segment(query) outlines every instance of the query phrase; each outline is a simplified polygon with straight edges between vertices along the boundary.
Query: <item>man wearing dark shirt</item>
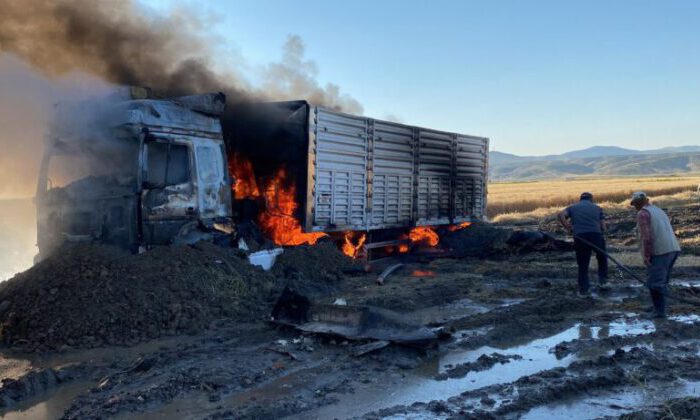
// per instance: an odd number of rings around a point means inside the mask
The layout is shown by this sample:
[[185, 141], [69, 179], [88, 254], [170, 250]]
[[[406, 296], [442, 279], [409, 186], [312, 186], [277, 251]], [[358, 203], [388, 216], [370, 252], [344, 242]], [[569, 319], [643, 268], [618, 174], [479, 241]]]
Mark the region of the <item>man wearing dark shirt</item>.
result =
[[605, 230], [604, 214], [601, 208], [593, 202], [593, 197], [591, 193], [586, 192], [581, 194], [579, 202], [568, 207], [558, 214], [559, 221], [566, 229], [574, 235], [574, 246], [578, 267], [578, 296], [588, 296], [590, 292], [590, 283], [588, 273], [589, 266], [592, 253], [595, 252], [598, 265], [598, 274], [600, 287], [607, 283], [608, 271], [607, 256], [585, 243], [581, 239], [591, 243], [601, 250], [605, 251], [605, 240], [603, 234]]

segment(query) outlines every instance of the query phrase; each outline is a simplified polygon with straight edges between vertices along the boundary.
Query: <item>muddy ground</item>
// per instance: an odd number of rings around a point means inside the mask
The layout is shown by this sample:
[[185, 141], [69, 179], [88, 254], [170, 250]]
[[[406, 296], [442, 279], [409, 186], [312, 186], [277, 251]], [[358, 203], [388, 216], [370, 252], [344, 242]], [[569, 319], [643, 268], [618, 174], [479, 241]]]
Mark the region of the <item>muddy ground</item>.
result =
[[[2, 352], [0, 406], [5, 418], [320, 418], [463, 418], [467, 419], [514, 418], [700, 418], [700, 317], [697, 306], [672, 301], [668, 320], [648, 320], [643, 312], [649, 305], [646, 289], [614, 269], [611, 290], [595, 292], [592, 298], [575, 297], [575, 261], [571, 251], [492, 252], [487, 258], [411, 258], [380, 287], [375, 282], [381, 264], [368, 274], [348, 267], [330, 272], [321, 266], [308, 270], [295, 268], [295, 261], [317, 261], [324, 256], [302, 250], [289, 254], [273, 272], [261, 274], [266, 293], [288, 281], [312, 294], [317, 302], [345, 301], [350, 305], [370, 305], [401, 312], [408, 321], [443, 331], [438, 345], [427, 349], [392, 345], [358, 356], [366, 341], [310, 334], [268, 322], [271, 300], [244, 296], [265, 309], [245, 317], [234, 316], [238, 311], [203, 311], [209, 328], [195, 331], [175, 328], [155, 339], [142, 338], [139, 344], [118, 347], [91, 341], [89, 346], [69, 346], [51, 350], [6, 345]], [[672, 294], [700, 301], [700, 267], [695, 248], [689, 247], [681, 258], [674, 275]], [[632, 215], [618, 214], [612, 219], [611, 250], [639, 273], [644, 273], [633, 246]], [[700, 217], [697, 206], [673, 210], [672, 217], [686, 238], [693, 238]], [[308, 287], [308, 279], [317, 276], [323, 281], [319, 287]], [[252, 292], [255, 276], [246, 276], [244, 282]]]

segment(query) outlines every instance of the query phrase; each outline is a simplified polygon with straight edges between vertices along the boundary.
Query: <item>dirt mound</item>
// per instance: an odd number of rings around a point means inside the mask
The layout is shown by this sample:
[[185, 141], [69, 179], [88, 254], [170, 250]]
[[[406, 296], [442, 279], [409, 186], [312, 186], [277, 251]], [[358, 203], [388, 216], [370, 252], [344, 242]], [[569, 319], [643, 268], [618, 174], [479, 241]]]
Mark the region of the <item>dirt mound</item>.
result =
[[507, 242], [513, 233], [512, 229], [503, 228], [482, 224], [473, 224], [472, 226], [452, 232], [448, 232], [441, 237], [441, 243], [448, 248], [452, 250], [456, 257], [475, 256], [483, 257], [506, 252], [508, 246]]
[[453, 254], [458, 257], [476, 256], [481, 257], [517, 254], [532, 252], [565, 251], [573, 250], [573, 244], [555, 238], [548, 233], [537, 231], [516, 230], [484, 224], [475, 224], [467, 228], [444, 234], [441, 239], [443, 245], [452, 250]]
[[234, 250], [222, 248], [206, 242], [192, 246], [160, 247], [140, 255], [132, 255], [117, 248], [103, 245], [79, 245], [67, 247], [0, 286], [0, 339], [7, 345], [22, 345], [31, 350], [55, 349], [65, 345], [79, 347], [93, 347], [103, 345], [130, 345], [142, 340], [170, 334], [198, 331], [210, 325], [213, 320], [229, 317], [246, 320], [262, 316], [271, 306], [275, 285], [275, 277], [249, 264], [245, 256]]
[[511, 252], [518, 254], [530, 252], [572, 251], [574, 250], [573, 243], [557, 239], [549, 233], [538, 231], [515, 231], [508, 240], [507, 243]]
[[286, 249], [277, 259], [272, 271], [277, 276], [285, 280], [287, 285], [296, 292], [309, 297], [313, 297], [330, 293], [338, 287], [347, 274], [358, 272], [362, 268], [359, 264], [339, 251], [335, 243], [329, 240], [323, 240], [314, 245], [303, 245]]

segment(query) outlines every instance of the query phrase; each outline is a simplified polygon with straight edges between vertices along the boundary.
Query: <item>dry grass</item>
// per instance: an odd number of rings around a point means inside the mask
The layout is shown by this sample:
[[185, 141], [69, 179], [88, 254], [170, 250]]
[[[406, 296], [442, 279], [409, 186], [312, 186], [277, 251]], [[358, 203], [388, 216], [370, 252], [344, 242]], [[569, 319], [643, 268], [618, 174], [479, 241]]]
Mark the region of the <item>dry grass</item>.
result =
[[487, 211], [489, 218], [495, 221], [506, 223], [516, 222], [521, 223], [535, 223], [555, 213], [564, 207], [578, 200], [581, 193], [585, 191], [591, 192], [597, 202], [608, 208], [627, 209], [627, 202], [634, 191], [645, 191], [657, 204], [672, 205], [682, 205], [695, 198], [700, 177], [667, 177], [663, 178], [625, 178], [603, 179], [584, 179], [515, 183], [494, 183], [489, 185], [489, 203]]

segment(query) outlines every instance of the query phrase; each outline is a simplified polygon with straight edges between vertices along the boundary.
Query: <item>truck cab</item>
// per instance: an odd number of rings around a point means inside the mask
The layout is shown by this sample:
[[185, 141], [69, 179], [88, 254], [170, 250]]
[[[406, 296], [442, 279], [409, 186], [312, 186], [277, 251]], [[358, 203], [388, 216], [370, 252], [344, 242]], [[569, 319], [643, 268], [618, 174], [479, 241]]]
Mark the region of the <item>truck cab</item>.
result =
[[65, 242], [102, 242], [135, 250], [142, 246], [193, 240], [200, 234], [231, 225], [231, 186], [220, 120], [225, 104], [224, 94], [207, 94], [165, 99], [153, 98], [149, 90], [132, 88], [118, 97], [56, 106], [54, 119], [50, 126], [40, 169], [36, 196], [38, 245], [41, 258]]

